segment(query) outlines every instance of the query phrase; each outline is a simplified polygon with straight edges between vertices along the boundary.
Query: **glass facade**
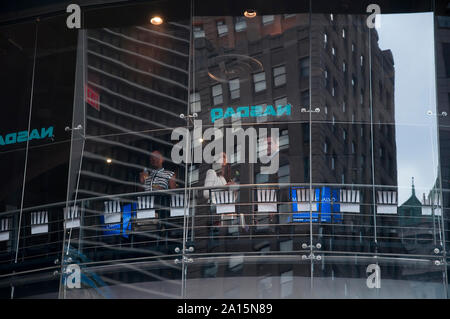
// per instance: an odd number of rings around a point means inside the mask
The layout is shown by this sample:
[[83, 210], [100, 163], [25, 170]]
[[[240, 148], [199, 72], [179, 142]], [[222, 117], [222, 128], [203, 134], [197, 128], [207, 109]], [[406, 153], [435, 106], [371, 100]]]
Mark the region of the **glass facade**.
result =
[[[316, 1], [281, 2], [276, 10], [270, 5], [254, 9], [256, 17], [243, 12], [252, 7], [242, 3], [220, 7], [194, 0], [175, 7], [170, 1], [80, 7], [81, 28], [70, 28], [68, 14], [47, 13], [39, 18], [0, 24], [1, 99], [4, 105], [0, 123], [0, 175], [3, 181], [0, 194], [0, 298], [449, 298], [448, 285], [449, 187], [448, 136], [450, 41], [447, 7], [434, 1], [420, 1], [416, 7], [401, 8], [385, 4], [376, 16], [362, 4], [347, 6]], [[158, 14], [164, 22], [157, 24], [149, 21]]]

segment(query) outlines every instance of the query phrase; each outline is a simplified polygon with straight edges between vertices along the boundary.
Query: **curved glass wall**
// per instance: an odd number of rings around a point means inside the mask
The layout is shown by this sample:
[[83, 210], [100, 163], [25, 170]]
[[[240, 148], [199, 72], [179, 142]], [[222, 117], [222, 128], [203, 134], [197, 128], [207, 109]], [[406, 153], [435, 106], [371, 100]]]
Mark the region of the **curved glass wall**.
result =
[[[255, 8], [256, 16], [242, 3], [236, 9], [214, 8], [195, 1], [174, 10], [169, 0], [145, 4], [81, 8], [81, 29], [68, 29], [66, 14], [0, 27], [3, 87], [0, 93], [7, 107], [2, 120], [0, 146], [1, 174], [5, 182], [0, 197], [0, 295], [8, 298], [447, 298], [446, 146], [447, 95], [445, 91], [448, 29], [444, 14], [433, 12], [433, 1], [412, 9], [379, 8], [327, 6], [319, 2], [300, 1], [293, 7]], [[149, 20], [159, 13], [163, 23]]]

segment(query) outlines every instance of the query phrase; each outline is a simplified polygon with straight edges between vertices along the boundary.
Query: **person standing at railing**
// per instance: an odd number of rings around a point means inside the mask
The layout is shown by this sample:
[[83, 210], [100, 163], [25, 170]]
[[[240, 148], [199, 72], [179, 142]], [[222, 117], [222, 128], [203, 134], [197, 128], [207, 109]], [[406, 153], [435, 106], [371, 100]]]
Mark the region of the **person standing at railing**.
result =
[[150, 159], [150, 163], [152, 168], [149, 170], [145, 169], [144, 171], [140, 173], [140, 181], [144, 186], [145, 190], [149, 191], [173, 189], [176, 188], [175, 173], [169, 170], [167, 170], [163, 167], [164, 159], [161, 153], [156, 150], [151, 153]]
[[[205, 187], [215, 187], [236, 184], [231, 176], [232, 175], [231, 170], [231, 166], [227, 160], [227, 155], [224, 151], [221, 154], [221, 167], [218, 173], [213, 169], [209, 169], [207, 172], [204, 185]], [[203, 192], [205, 198], [209, 199], [209, 194], [210, 190], [206, 188]]]
[[[206, 176], [204, 186], [213, 188], [223, 186], [235, 185], [236, 183], [232, 175], [231, 165], [228, 162], [226, 152], [221, 152], [220, 157], [221, 161], [217, 162], [222, 164], [218, 173], [213, 169], [208, 169]], [[234, 205], [236, 198], [231, 198], [236, 195], [235, 191], [230, 192], [234, 195], [225, 194], [224, 190], [206, 189], [203, 192], [204, 197], [210, 200], [211, 203], [215, 203], [217, 211], [218, 205], [229, 204]], [[235, 211], [234, 213], [220, 213], [220, 221], [213, 222], [213, 224], [220, 224], [223, 226], [225, 220], [232, 223], [238, 222], [242, 227], [246, 227], [245, 223], [245, 219], [243, 214], [239, 214], [240, 218], [240, 221], [237, 220], [238, 215]], [[216, 196], [216, 202], [210, 197], [210, 191], [212, 196]], [[223, 199], [226, 202], [220, 203]]]
[[[150, 162], [151, 167], [150, 170], [145, 169], [144, 171], [140, 173], [140, 181], [146, 191], [152, 191], [176, 189], [175, 172], [168, 170], [163, 167], [164, 161], [163, 155], [158, 151], [156, 150], [151, 153]], [[159, 221], [160, 229], [159, 237], [162, 238], [167, 236], [167, 231], [168, 226], [167, 219], [170, 215], [170, 203], [171, 195], [162, 192], [153, 195], [156, 206], [156, 216]]]

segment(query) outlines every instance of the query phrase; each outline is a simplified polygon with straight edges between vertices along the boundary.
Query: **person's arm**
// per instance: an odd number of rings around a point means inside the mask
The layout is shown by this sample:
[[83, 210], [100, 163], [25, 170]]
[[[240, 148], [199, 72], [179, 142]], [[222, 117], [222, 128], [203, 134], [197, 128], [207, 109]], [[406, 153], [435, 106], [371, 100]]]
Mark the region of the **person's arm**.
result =
[[[205, 180], [204, 187], [209, 187], [214, 186], [216, 178], [216, 176], [217, 176], [215, 171], [211, 169], [210, 168], [207, 172]], [[209, 199], [209, 190], [207, 189], [206, 188], [203, 192], [203, 196], [207, 199]]]
[[170, 177], [169, 184], [169, 189], [175, 189], [176, 187], [176, 182], [175, 177], [176, 179], [176, 175], [175, 172], [171, 178]]
[[141, 172], [140, 173], [140, 182], [141, 184], [145, 184], [145, 181], [148, 176], [148, 173], [144, 171], [143, 171]]

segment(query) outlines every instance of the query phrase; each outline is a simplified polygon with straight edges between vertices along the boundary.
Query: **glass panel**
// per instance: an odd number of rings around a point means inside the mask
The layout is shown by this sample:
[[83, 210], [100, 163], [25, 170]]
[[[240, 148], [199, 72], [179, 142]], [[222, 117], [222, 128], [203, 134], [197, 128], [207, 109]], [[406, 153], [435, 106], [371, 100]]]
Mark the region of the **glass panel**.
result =
[[[311, 62], [312, 73], [311, 80], [315, 89], [311, 96], [311, 121], [312, 205], [312, 218], [304, 218], [303, 223], [310, 223], [313, 236], [312, 249], [323, 251], [369, 252], [374, 250], [374, 223], [372, 199], [372, 164], [370, 86], [371, 71], [368, 65], [360, 65], [359, 56], [369, 56], [370, 48], [368, 39], [372, 36], [366, 24], [366, 15], [361, 15], [314, 13], [312, 17], [312, 32], [325, 35], [317, 37], [321, 40], [312, 43], [312, 49], [321, 52], [313, 56]], [[377, 47], [374, 52], [381, 52], [375, 39], [372, 45]], [[345, 38], [341, 35], [345, 29]], [[351, 49], [352, 42], [356, 46]], [[345, 62], [346, 68], [341, 67]]]
[[[188, 257], [193, 259], [187, 266], [187, 297], [192, 298], [289, 298], [305, 297], [309, 294], [311, 264], [309, 260], [299, 260], [299, 255], [308, 253], [301, 244], [310, 241], [309, 226], [295, 221], [301, 217], [300, 210], [308, 201], [305, 190], [309, 188], [309, 117], [300, 111], [300, 92], [309, 92], [309, 64], [307, 58], [309, 50], [309, 16], [302, 2], [287, 20], [282, 14], [241, 18], [242, 12], [236, 12], [235, 16], [208, 16], [206, 7], [197, 8], [206, 15], [194, 14], [193, 25], [203, 25], [206, 31], [205, 38], [194, 40], [194, 90], [200, 93], [202, 106], [192, 128], [193, 158], [191, 177], [193, 217], [188, 224], [188, 248], [192, 247]], [[223, 105], [215, 106], [214, 87], [228, 87], [231, 93], [223, 95]], [[220, 39], [215, 31], [217, 19], [229, 24], [227, 37]], [[246, 21], [246, 30], [233, 32], [232, 21]], [[239, 90], [239, 95], [233, 95], [234, 90]]]
[[[381, 16], [381, 26], [376, 29], [382, 54], [375, 54], [372, 46], [372, 75], [373, 125], [374, 169], [375, 199], [377, 218], [377, 236], [380, 253], [401, 253], [427, 255], [432, 255], [435, 248], [441, 250], [442, 231], [437, 223], [442, 212], [441, 187], [439, 173], [437, 126], [436, 89], [435, 76], [433, 16], [431, 12], [404, 15], [388, 14]], [[416, 44], [421, 42], [420, 49], [410, 43], [412, 33]], [[379, 74], [374, 71], [383, 68], [383, 73]], [[395, 62], [395, 68], [385, 68]], [[411, 141], [415, 142], [411, 149]]]
[[[72, 266], [81, 268], [83, 289], [70, 289], [70, 283], [62, 281], [61, 298], [91, 297], [126, 298], [141, 297], [145, 298], [182, 297], [182, 285], [184, 214], [189, 215], [189, 209], [185, 209], [185, 164], [174, 160], [171, 154], [175, 144], [172, 134], [186, 126], [190, 103], [193, 109], [201, 107], [200, 95], [194, 94], [189, 97], [190, 88], [188, 79], [190, 38], [189, 17], [180, 18], [170, 14], [167, 1], [155, 4], [129, 5], [102, 10], [92, 9], [85, 12], [87, 25], [78, 38], [76, 94], [73, 128], [81, 127], [72, 131], [72, 151], [68, 203], [63, 208], [66, 221], [63, 273]], [[162, 25], [153, 25], [147, 18], [155, 13], [157, 8], [163, 19]], [[93, 266], [95, 262], [103, 263], [102, 267]], [[185, 12], [191, 12], [188, 5]], [[116, 19], [120, 11], [121, 19]]]
[[22, 273], [16, 273], [15, 275], [8, 278], [2, 278], [0, 281], [0, 293], [2, 298], [7, 299], [13, 297], [16, 299], [54, 299], [58, 298], [59, 280], [59, 267], [56, 265], [45, 269], [40, 269], [36, 267], [35, 269]]
[[[450, 29], [450, 14], [446, 5], [443, 2], [436, 10], [435, 39], [436, 44], [435, 49], [436, 73], [437, 103], [437, 119], [439, 143], [439, 155], [442, 192], [442, 200], [443, 212], [440, 216], [434, 215], [439, 230], [439, 225], [445, 230], [442, 238], [439, 239], [439, 245], [444, 238], [445, 240], [442, 244], [444, 249], [440, 249], [439, 254], [443, 253], [447, 254], [449, 245], [450, 227], [448, 216], [450, 204], [450, 167], [448, 159], [450, 155], [449, 153], [450, 129], [450, 119], [447, 114], [450, 108], [450, 89], [448, 85], [450, 76], [450, 43], [449, 39]], [[447, 276], [447, 290], [448, 288], [448, 274]], [[447, 262], [447, 275], [448, 273], [448, 259]]]
[[[142, 299], [181, 298], [181, 283], [180, 279], [181, 273], [181, 264], [174, 264], [173, 259], [168, 260], [140, 259], [123, 261], [119, 264], [112, 262], [106, 262], [101, 265], [92, 264], [82, 254], [76, 255], [68, 254], [74, 258], [70, 267], [80, 270], [79, 287], [76, 289], [65, 289], [62, 297], [66, 299]], [[75, 285], [78, 279], [65, 275], [62, 280], [68, 285]]]
[[446, 298], [446, 292], [444, 288], [442, 275], [444, 268], [442, 264], [436, 264], [436, 260], [428, 259], [417, 259], [396, 257], [392, 258], [367, 256], [356, 256], [334, 255], [321, 254], [322, 258], [314, 263], [313, 293], [311, 298], [318, 298], [373, 299], [377, 298], [390, 299], [404, 298], [411, 299], [435, 299]]
[[211, 257], [200, 255], [193, 255], [194, 263], [188, 266], [188, 276], [186, 282], [188, 298], [197, 299], [211, 298], [234, 299], [263, 299], [286, 298], [291, 299], [310, 298], [311, 270], [310, 261], [299, 261], [298, 254], [275, 254], [272, 250], [254, 255], [245, 254], [229, 256]]
[[[29, 121], [33, 71], [33, 63], [35, 59], [36, 27], [35, 23], [24, 23], [0, 27], [0, 44], [1, 52], [0, 67], [2, 71], [0, 75], [2, 86], [0, 93], [2, 104], [2, 115], [0, 119], [0, 177], [2, 181], [0, 195], [0, 271], [2, 275], [12, 274], [17, 267], [17, 250], [19, 231], [20, 212], [22, 205], [25, 161], [28, 136], [28, 127]], [[11, 298], [11, 286], [1, 286], [2, 297]]]
[[[26, 175], [23, 200], [23, 206], [26, 210], [21, 211], [20, 226], [20, 239], [18, 257], [20, 261], [21, 272], [28, 269], [34, 270], [58, 265], [62, 252], [62, 245], [64, 232], [62, 211], [52, 205], [66, 201], [70, 151], [70, 135], [64, 127], [70, 126], [73, 102], [73, 95], [76, 48], [76, 32], [67, 28], [65, 15], [40, 20], [37, 25], [36, 55], [34, 81], [32, 96], [32, 105], [30, 109], [29, 146], [26, 158]], [[19, 291], [14, 297], [20, 298]]]

